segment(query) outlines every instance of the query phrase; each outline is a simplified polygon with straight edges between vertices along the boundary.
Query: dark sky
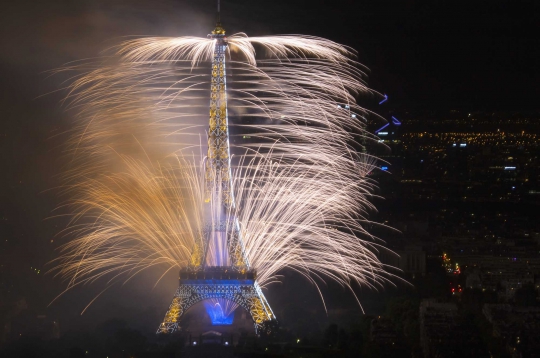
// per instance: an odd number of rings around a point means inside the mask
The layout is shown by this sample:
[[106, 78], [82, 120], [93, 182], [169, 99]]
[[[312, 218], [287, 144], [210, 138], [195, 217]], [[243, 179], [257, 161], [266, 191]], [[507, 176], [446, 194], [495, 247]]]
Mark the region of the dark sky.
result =
[[[15, 285], [13, 290], [28, 297], [36, 309], [45, 310], [45, 304], [60, 292], [62, 284], [50, 275], [43, 277], [46, 262], [56, 255], [54, 250], [62, 239], [55, 236], [66, 223], [60, 219], [49, 219], [60, 202], [55, 188], [63, 165], [62, 153], [63, 133], [71, 125], [68, 117], [62, 112], [59, 94], [44, 95], [63, 86], [57, 77], [49, 78], [46, 72], [70, 61], [98, 56], [101, 51], [130, 35], [173, 36], [193, 35], [204, 36], [212, 29], [215, 16], [215, 2], [211, 0], [123, 0], [39, 1], [17, 0], [3, 4], [0, 14], [0, 150], [0, 259], [4, 283]], [[402, 109], [415, 108], [444, 109], [465, 107], [476, 109], [538, 110], [539, 10], [536, 1], [504, 0], [458, 1], [432, 0], [371, 1], [335, 0], [276, 0], [268, 1], [244, 0], [223, 0], [222, 5], [222, 21], [228, 33], [243, 31], [250, 35], [283, 34], [305, 34], [325, 37], [350, 46], [359, 51], [359, 60], [371, 69], [370, 86], [390, 96], [389, 105]], [[104, 294], [103, 302], [125, 301], [126, 295], [133, 295], [129, 302], [137, 308], [137, 302], [150, 300], [160, 307], [168, 304], [177, 282], [173, 278], [155, 289], [144, 279], [113, 294]], [[75, 292], [47, 309], [54, 314], [62, 314], [74, 322], [78, 313], [101, 287], [88, 288], [89, 293]], [[30, 267], [40, 267], [41, 275], [34, 274]], [[101, 310], [97, 308], [89, 314], [96, 314]]]

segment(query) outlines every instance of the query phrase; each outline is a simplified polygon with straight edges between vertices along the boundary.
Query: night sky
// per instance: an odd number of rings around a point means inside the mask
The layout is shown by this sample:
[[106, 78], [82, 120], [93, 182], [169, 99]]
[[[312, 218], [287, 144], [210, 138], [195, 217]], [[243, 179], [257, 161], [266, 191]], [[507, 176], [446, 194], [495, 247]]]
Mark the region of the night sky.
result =
[[[169, 303], [176, 285], [175, 274], [152, 290], [151, 278], [145, 277], [119, 290], [114, 288], [104, 294], [88, 312], [89, 318], [76, 318], [89, 301], [103, 289], [100, 285], [69, 293], [46, 310], [45, 306], [62, 291], [62, 283], [50, 275], [43, 275], [47, 269], [46, 263], [57, 255], [55, 251], [62, 239], [58, 234], [66, 225], [65, 219], [54, 218], [55, 210], [61, 203], [57, 188], [65, 159], [62, 153], [66, 130], [70, 129], [70, 120], [60, 107], [61, 94], [52, 92], [62, 87], [61, 77], [50, 77], [47, 72], [71, 61], [94, 57], [126, 36], [205, 36], [214, 26], [215, 2], [210, 0], [185, 1], [159, 0], [28, 1], [20, 0], [3, 4], [0, 14], [0, 111], [1, 115], [0, 128], [0, 262], [4, 281], [29, 300], [35, 309], [61, 316], [65, 326], [75, 326], [90, 322], [93, 315], [101, 319], [118, 311], [115, 304], [131, 297], [124, 314], [128, 316], [139, 309], [150, 310], [155, 307], [161, 316]], [[222, 23], [229, 34], [242, 31], [250, 35], [286, 34], [304, 34], [325, 37], [358, 50], [360, 61], [371, 69], [369, 84], [378, 91], [390, 95], [389, 105], [397, 110], [420, 109], [538, 110], [538, 70], [540, 12], [535, 1], [507, 0], [476, 1], [410, 0], [396, 1], [291, 0], [256, 1], [224, 0], [222, 4]], [[298, 299], [313, 297], [314, 307], [318, 307], [314, 289]], [[278, 306], [280, 298], [271, 293], [267, 296], [273, 305]], [[31, 267], [41, 269], [38, 275]]]

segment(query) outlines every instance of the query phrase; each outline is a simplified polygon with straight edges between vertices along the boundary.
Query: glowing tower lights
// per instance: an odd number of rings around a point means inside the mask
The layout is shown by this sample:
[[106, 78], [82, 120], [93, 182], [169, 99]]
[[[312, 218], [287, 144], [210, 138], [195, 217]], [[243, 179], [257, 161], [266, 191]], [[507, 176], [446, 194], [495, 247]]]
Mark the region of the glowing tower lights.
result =
[[[233, 189], [230, 154], [226, 80], [226, 60], [225, 55], [227, 48], [225, 32], [219, 21], [209, 37], [215, 44], [211, 66], [210, 105], [210, 114], [208, 134], [208, 152], [205, 168], [205, 203], [204, 230], [193, 250], [191, 264], [180, 271], [180, 283], [163, 321], [158, 329], [157, 333], [171, 333], [177, 330], [180, 317], [192, 306], [204, 300], [207, 311], [214, 325], [232, 324], [233, 314], [227, 307], [235, 308], [241, 306], [249, 312], [254, 320], [256, 329], [260, 329], [264, 321], [276, 319], [256, 280], [257, 272], [250, 266], [241, 235], [240, 224], [234, 214], [236, 208]], [[209, 255], [210, 251], [218, 254]], [[227, 255], [222, 251], [229, 251]]]
[[[191, 307], [200, 301], [215, 302], [209, 312], [225, 322], [230, 315], [223, 309], [225, 301], [249, 311], [256, 327], [275, 317], [261, 290], [279, 279], [285, 268], [298, 272], [314, 285], [332, 279], [353, 293], [356, 286], [381, 287], [394, 277], [377, 258], [384, 242], [366, 231], [367, 213], [374, 208], [369, 199], [375, 184], [366, 176], [378, 167], [376, 158], [357, 150], [358, 139], [376, 141], [376, 135], [367, 133], [365, 121], [370, 112], [355, 103], [359, 95], [374, 92], [365, 86], [366, 75], [350, 49], [331, 41], [313, 36], [283, 36], [249, 37], [245, 34], [226, 35], [219, 22], [210, 37], [144, 38], [130, 40], [120, 44], [106, 60], [67, 67], [62, 71], [76, 71], [66, 99], [77, 124], [71, 142], [70, 168], [66, 172], [66, 191], [71, 195], [67, 206], [73, 214], [72, 226], [65, 231], [74, 238], [64, 245], [56, 269], [68, 282], [68, 289], [101, 279], [108, 284], [131, 279], [140, 272], [152, 268], [159, 269], [158, 282], [169, 272], [180, 270], [180, 283], [158, 332], [169, 333], [179, 329], [179, 319]], [[236, 145], [230, 139], [229, 120], [249, 133], [250, 140]], [[231, 153], [239, 153], [233, 162]], [[339, 110], [338, 103], [347, 103]]]

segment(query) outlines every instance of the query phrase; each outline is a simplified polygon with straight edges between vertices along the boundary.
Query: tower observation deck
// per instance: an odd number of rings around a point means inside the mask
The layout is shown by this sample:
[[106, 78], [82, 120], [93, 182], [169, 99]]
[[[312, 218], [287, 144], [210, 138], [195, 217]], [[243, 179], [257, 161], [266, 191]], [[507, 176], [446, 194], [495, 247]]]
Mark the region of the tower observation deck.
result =
[[190, 264], [180, 270], [179, 286], [163, 321], [158, 328], [157, 333], [172, 333], [179, 329], [179, 320], [190, 307], [199, 302], [209, 299], [223, 299], [232, 301], [248, 311], [252, 317], [257, 331], [264, 322], [276, 319], [257, 282], [257, 272], [249, 263], [244, 247], [241, 235], [240, 224], [234, 213], [236, 208], [232, 184], [227, 106], [226, 75], [226, 60], [227, 40], [219, 19], [215, 28], [209, 36], [215, 43], [211, 66], [210, 99], [210, 110], [208, 134], [208, 150], [205, 166], [205, 177], [204, 228], [192, 251]]

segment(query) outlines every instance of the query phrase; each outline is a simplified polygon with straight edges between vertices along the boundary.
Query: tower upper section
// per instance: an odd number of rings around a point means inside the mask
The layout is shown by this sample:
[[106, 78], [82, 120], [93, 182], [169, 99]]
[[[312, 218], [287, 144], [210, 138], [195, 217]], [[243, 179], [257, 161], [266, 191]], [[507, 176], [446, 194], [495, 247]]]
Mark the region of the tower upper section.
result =
[[225, 54], [227, 46], [225, 35], [225, 31], [219, 21], [209, 37], [215, 40], [214, 52], [212, 62], [210, 101], [210, 111], [208, 141], [208, 152], [206, 170], [206, 176], [207, 190], [206, 201], [215, 200], [219, 198], [225, 207], [230, 207], [234, 205], [233, 195], [231, 189], [231, 175], [228, 120], [227, 107]]
[[243, 272], [249, 269], [249, 262], [246, 255], [241, 237], [240, 225], [235, 215], [235, 203], [233, 190], [229, 138], [229, 131], [226, 84], [226, 56], [227, 44], [224, 30], [219, 21], [214, 30], [209, 36], [214, 42], [211, 70], [208, 139], [208, 151], [205, 169], [206, 192], [205, 219], [205, 230], [203, 243], [196, 245], [192, 262], [192, 266], [198, 266], [205, 263], [209, 266], [229, 266], [234, 267], [236, 271]]

